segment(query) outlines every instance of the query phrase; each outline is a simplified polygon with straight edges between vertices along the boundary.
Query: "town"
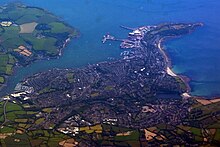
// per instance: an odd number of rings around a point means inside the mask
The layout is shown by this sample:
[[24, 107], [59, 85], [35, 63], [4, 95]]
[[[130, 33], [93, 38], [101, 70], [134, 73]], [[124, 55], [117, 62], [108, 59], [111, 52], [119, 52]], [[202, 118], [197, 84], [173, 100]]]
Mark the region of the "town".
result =
[[[190, 112], [190, 107], [193, 102], [189, 99], [187, 83], [177, 75], [168, 70], [168, 63], [167, 58], [161, 49], [161, 43], [168, 38], [175, 38], [189, 33], [203, 24], [198, 23], [194, 24], [164, 24], [156, 26], [149, 26], [132, 29], [131, 28], [123, 27], [132, 31], [128, 35], [127, 39], [117, 39], [109, 34], [104, 36], [103, 43], [110, 40], [122, 42], [120, 46], [123, 49], [127, 49], [118, 60], [102, 62], [79, 69], [52, 69], [46, 72], [42, 72], [29, 77], [25, 79], [16, 86], [15, 93], [4, 99], [11, 101], [17, 100], [22, 104], [29, 105], [41, 111], [36, 114], [38, 120], [36, 125], [29, 126], [28, 130], [38, 129], [54, 129], [66, 135], [77, 138], [81, 135], [104, 134], [109, 132], [103, 133], [103, 128], [110, 126], [114, 126], [135, 129], [122, 133], [129, 135], [136, 129], [144, 130], [149, 133], [146, 129], [161, 124], [166, 123], [167, 125], [176, 126], [180, 124], [189, 124], [190, 122], [186, 120]], [[172, 140], [178, 142], [180, 138], [177, 137]], [[165, 137], [160, 135], [160, 139], [165, 140]], [[110, 132], [110, 136], [115, 134]]]
[[[101, 102], [108, 100], [113, 104], [123, 102], [121, 106], [123, 108], [130, 106], [137, 106], [128, 110], [132, 112], [123, 113], [127, 114], [131, 113], [131, 116], [124, 116], [120, 118], [116, 118], [116, 112], [120, 110], [120, 108], [113, 110], [107, 110], [110, 111], [114, 111], [104, 116], [98, 114], [99, 117], [91, 117], [91, 115], [86, 113], [85, 117], [89, 117], [90, 123], [99, 123], [107, 119], [117, 119], [121, 125], [125, 125], [129, 127], [129, 121], [132, 114], [142, 111], [142, 107], [145, 106], [144, 101], [148, 101], [148, 99], [155, 98], [153, 99], [168, 97], [166, 98], [181, 99], [181, 95], [187, 92], [187, 87], [184, 81], [177, 76], [172, 76], [167, 73], [167, 66], [166, 59], [158, 47], [161, 38], [170, 37], [174, 37], [188, 33], [202, 24], [167, 24], [163, 25], [160, 25], [156, 27], [141, 27], [130, 32], [127, 40], [121, 43], [128, 42], [137, 41], [139, 45], [134, 48], [132, 46], [130, 52], [126, 53], [122, 59], [110, 62], [103, 62], [80, 69], [66, 69], [62, 70], [58, 69], [54, 69], [47, 72], [43, 72], [26, 79], [16, 87], [17, 92], [22, 91], [22, 89], [26, 89], [26, 95], [40, 107], [57, 107], [60, 109], [68, 109], [67, 114], [72, 112], [74, 109], [84, 105], [90, 101], [95, 104], [95, 100]], [[55, 123], [60, 123], [62, 121], [63, 117], [57, 118]], [[50, 116], [47, 116], [45, 123], [51, 120]], [[179, 111], [186, 112], [186, 109], [180, 109]], [[104, 39], [107, 41], [109, 37], [107, 35]], [[142, 105], [136, 105], [130, 103], [139, 103]], [[121, 98], [126, 97], [126, 102]], [[80, 106], [69, 107], [75, 105], [75, 104]], [[94, 105], [95, 108], [101, 108], [101, 106], [97, 107]], [[176, 120], [181, 120], [178, 116]], [[139, 124], [138, 127], [145, 126]], [[135, 101], [131, 100], [135, 97]], [[161, 113], [164, 111], [156, 111]], [[92, 114], [97, 114], [94, 111]], [[173, 109], [171, 112], [175, 112]], [[41, 126], [47, 126], [45, 124]], [[181, 114], [182, 112], [176, 113]], [[116, 38], [110, 37], [112, 39]]]

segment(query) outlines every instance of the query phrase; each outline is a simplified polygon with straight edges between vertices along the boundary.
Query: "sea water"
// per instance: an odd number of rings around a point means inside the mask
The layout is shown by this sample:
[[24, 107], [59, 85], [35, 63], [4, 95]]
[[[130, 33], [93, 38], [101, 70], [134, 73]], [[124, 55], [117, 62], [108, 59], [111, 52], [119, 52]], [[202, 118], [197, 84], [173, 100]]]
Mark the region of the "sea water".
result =
[[[165, 49], [172, 62], [173, 68], [176, 73], [188, 76], [191, 80], [190, 84], [192, 88], [192, 94], [202, 96], [207, 96], [220, 95], [220, 38], [220, 21], [219, 17], [220, 11], [220, 1], [216, 0], [159, 0], [19, 0], [27, 5], [40, 7], [45, 9], [60, 17], [60, 19], [77, 28], [81, 34], [80, 38], [73, 40], [64, 50], [63, 54], [60, 58], [46, 61], [39, 61], [24, 68], [18, 68], [15, 72], [14, 76], [10, 77], [8, 81], [8, 85], [1, 93], [1, 95], [12, 92], [17, 83], [26, 77], [38, 72], [46, 71], [52, 68], [81, 68], [87, 65], [109, 60], [109, 58], [119, 58], [120, 52], [123, 51], [119, 49], [119, 43], [115, 42], [109, 42], [106, 44], [102, 44], [101, 40], [104, 34], [109, 33], [120, 38], [126, 38], [128, 32], [122, 29], [118, 26], [123, 25], [131, 27], [136, 27], [146, 25], [154, 25], [167, 22], [177, 23], [180, 22], [202, 22], [206, 25], [202, 28], [199, 28], [191, 34], [166, 42], [164, 46]], [[6, 3], [13, 2], [13, 0], [1, 0], [0, 3], [2, 5]]]

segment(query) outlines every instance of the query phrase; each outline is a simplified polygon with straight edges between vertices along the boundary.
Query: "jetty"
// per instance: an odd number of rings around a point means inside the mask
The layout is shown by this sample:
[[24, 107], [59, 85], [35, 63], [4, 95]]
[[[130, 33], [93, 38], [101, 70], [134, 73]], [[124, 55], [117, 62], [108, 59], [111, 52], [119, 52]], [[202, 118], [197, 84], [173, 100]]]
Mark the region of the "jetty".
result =
[[127, 39], [115, 39], [117, 38], [109, 34], [103, 36], [102, 43], [104, 43], [109, 40], [115, 41], [119, 41], [121, 42], [120, 46], [123, 50], [124, 49], [139, 48], [141, 46], [141, 42], [140, 42], [143, 38], [145, 34], [149, 29], [148, 27], [132, 28], [124, 26], [120, 26], [120, 27], [125, 29], [131, 31], [128, 35]]
[[132, 28], [125, 26], [121, 25], [120, 27], [127, 30], [132, 31], [136, 30], [136, 28]]
[[116, 41], [124, 42], [126, 40], [122, 39], [117, 39], [113, 36], [109, 34], [105, 35], [104, 34], [102, 41], [103, 44], [107, 41], [109, 40]]

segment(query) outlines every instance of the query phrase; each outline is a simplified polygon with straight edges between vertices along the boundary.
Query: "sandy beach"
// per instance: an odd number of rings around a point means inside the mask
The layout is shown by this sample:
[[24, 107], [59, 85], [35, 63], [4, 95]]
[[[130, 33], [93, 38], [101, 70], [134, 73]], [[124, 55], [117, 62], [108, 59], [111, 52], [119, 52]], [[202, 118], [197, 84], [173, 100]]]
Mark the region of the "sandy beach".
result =
[[178, 77], [184, 82], [187, 87], [187, 92], [182, 94], [182, 97], [185, 98], [189, 98], [192, 96], [188, 93], [190, 93], [191, 89], [188, 83], [188, 81], [187, 81], [179, 75], [175, 74], [176, 73], [172, 71], [171, 63], [162, 46], [162, 42], [163, 42], [165, 38], [163, 38], [159, 40], [158, 47], [163, 55], [164, 55], [167, 66], [166, 73], [167, 71], [167, 74], [173, 77]]
[[177, 75], [169, 68], [171, 67], [167, 67], [167, 74], [171, 75], [169, 76], [177, 77]]

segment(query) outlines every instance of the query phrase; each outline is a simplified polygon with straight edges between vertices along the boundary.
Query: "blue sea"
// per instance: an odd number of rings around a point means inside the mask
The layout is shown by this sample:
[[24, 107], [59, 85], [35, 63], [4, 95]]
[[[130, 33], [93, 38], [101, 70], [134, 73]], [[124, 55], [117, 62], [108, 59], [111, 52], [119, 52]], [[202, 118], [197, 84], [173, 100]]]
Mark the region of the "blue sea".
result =
[[[184, 36], [180, 38], [166, 42], [164, 47], [169, 57], [171, 58], [173, 69], [176, 73], [186, 75], [191, 79], [190, 84], [192, 88], [192, 94], [200, 96], [220, 96], [220, 11], [220, 0], [133, 0], [50, 0], [20, 0], [23, 4], [44, 8], [58, 16], [64, 21], [81, 31], [81, 37], [72, 41], [64, 51], [63, 55], [58, 59], [37, 62], [27, 67], [17, 69], [14, 75], [8, 80], [8, 85], [3, 92], [5, 94], [11, 92], [14, 88], [16, 84], [24, 78], [38, 72], [45, 71], [54, 68], [79, 68], [102, 61], [106, 61], [110, 58], [118, 58], [121, 51], [117, 42], [106, 44], [101, 43], [102, 36], [108, 32], [120, 38], [125, 38], [128, 32], [118, 27], [121, 25], [132, 27], [147, 25], [153, 25], [168, 22], [203, 22], [205, 26], [196, 30], [196, 31], [189, 35]], [[0, 0], [1, 5], [14, 1], [12, 0]]]

